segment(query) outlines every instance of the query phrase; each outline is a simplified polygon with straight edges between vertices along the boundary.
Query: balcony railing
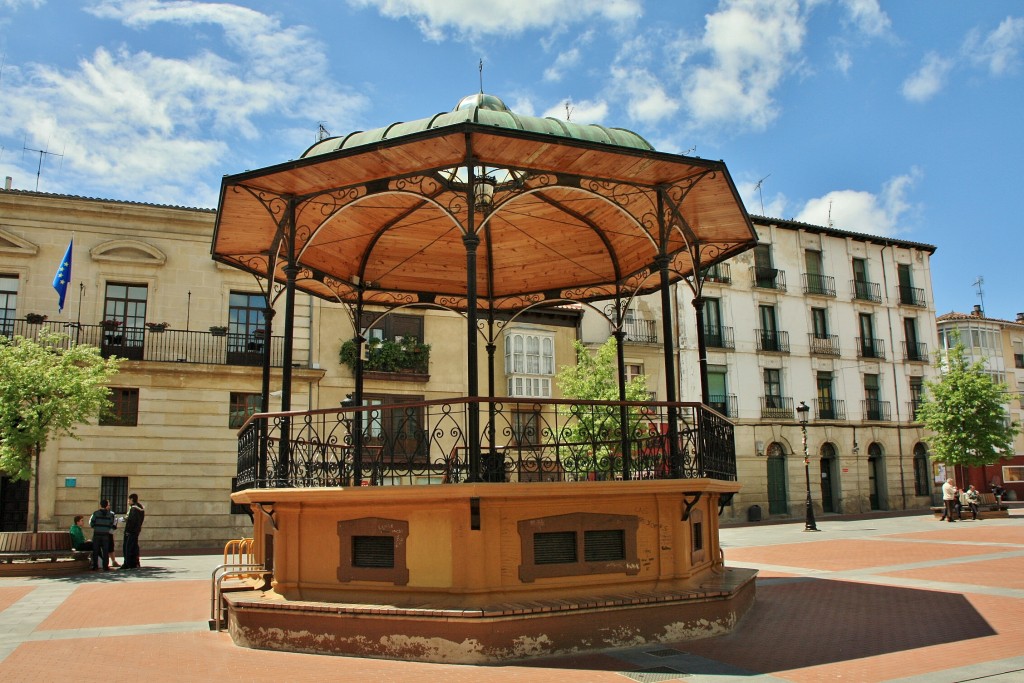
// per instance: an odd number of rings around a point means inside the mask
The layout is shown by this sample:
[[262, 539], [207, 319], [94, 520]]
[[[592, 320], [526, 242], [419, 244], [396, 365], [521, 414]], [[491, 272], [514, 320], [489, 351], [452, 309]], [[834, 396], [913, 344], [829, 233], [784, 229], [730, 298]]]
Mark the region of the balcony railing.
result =
[[884, 341], [880, 339], [870, 338], [865, 338], [857, 337], [855, 342], [859, 358], [864, 358], [885, 359], [885, 354]]
[[721, 394], [710, 394], [709, 399], [708, 406], [729, 418], [737, 418], [737, 397], [731, 394], [727, 395]]
[[786, 283], [785, 272], [776, 268], [752, 266], [750, 269], [752, 284], [755, 288], [771, 289], [779, 291], [787, 291]]
[[636, 318], [625, 320], [623, 327], [625, 334], [625, 340], [640, 343], [658, 343], [657, 326], [655, 320], [651, 320]]
[[903, 342], [902, 345], [905, 360], [915, 362], [927, 362], [930, 360], [926, 344], [921, 342]]
[[889, 421], [891, 413], [889, 402], [872, 399], [867, 399], [862, 401], [862, 413], [864, 421]]
[[768, 330], [756, 329], [757, 351], [790, 353], [789, 338], [788, 332]]
[[[617, 479], [708, 478], [733, 481], [737, 478], [733, 424], [702, 405], [689, 403], [492, 399], [457, 399], [300, 412], [254, 414], [238, 433], [237, 489], [256, 488], [415, 484], [451, 484], [468, 481], [514, 482], [580, 482]], [[474, 440], [479, 446], [478, 472], [473, 471], [468, 447]], [[477, 434], [469, 430], [477, 419], [484, 423]], [[621, 429], [623, 415], [628, 429]], [[524, 427], [523, 416], [531, 418]]]
[[808, 333], [808, 345], [811, 354], [818, 355], [834, 356], [836, 357], [841, 356], [839, 338], [835, 335], [818, 335], [814, 333]]
[[704, 333], [704, 339], [706, 347], [710, 348], [729, 349], [734, 349], [735, 345], [733, 332], [733, 328], [725, 326], [719, 326], [715, 328], [705, 326]]
[[847, 418], [844, 400], [830, 399], [814, 399], [814, 405], [815, 419], [822, 420], [834, 420], [845, 421]]
[[795, 419], [794, 403], [793, 398], [773, 395], [761, 396], [761, 417], [764, 419], [777, 419], [790, 420]]
[[724, 284], [729, 284], [732, 282], [731, 269], [730, 265], [726, 263], [719, 263], [704, 270], [703, 274], [706, 282], [710, 282]]
[[817, 274], [804, 273], [802, 276], [803, 282], [803, 293], [808, 294], [835, 297], [836, 293], [835, 279], [833, 277]]
[[900, 304], [919, 307], [926, 307], [927, 305], [923, 289], [913, 287], [898, 285], [897, 289]]
[[854, 280], [850, 282], [854, 300], [869, 301], [879, 303], [882, 301], [880, 284], [867, 281]]
[[[16, 335], [34, 339], [43, 327], [68, 335], [70, 343], [93, 345], [100, 348], [102, 355], [140, 361], [262, 366], [266, 341], [263, 335], [219, 334], [201, 331], [165, 329], [157, 330], [141, 327], [121, 327], [109, 328], [102, 325], [90, 325], [49, 321], [41, 323], [30, 323], [21, 319], [3, 321], [0, 333], [10, 337]], [[281, 367], [283, 363], [284, 337], [273, 336], [270, 341], [272, 367]], [[305, 360], [297, 352], [292, 359], [296, 364]]]
[[919, 413], [920, 409], [924, 402], [920, 400], [912, 400], [907, 402], [908, 413], [910, 417], [910, 422], [917, 422], [919, 419]]

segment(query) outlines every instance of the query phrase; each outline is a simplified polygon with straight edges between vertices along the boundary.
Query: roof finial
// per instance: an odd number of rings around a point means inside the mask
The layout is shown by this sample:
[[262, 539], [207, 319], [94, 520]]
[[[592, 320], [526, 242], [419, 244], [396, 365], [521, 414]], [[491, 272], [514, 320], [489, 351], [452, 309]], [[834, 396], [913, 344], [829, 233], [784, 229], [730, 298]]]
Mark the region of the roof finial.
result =
[[481, 57], [478, 66], [479, 73], [480, 91], [479, 89], [480, 95], [484, 93], [482, 76], [483, 66], [483, 62]]

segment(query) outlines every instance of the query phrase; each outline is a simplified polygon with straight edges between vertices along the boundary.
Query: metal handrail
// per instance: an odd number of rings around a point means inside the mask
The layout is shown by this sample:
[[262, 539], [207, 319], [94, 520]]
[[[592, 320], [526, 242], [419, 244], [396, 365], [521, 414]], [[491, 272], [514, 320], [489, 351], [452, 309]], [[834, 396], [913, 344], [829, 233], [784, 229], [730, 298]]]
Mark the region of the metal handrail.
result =
[[[254, 573], [253, 570], [260, 570], [255, 572], [263, 576], [272, 575], [272, 571], [267, 569], [261, 564], [223, 564], [216, 567], [211, 574], [211, 618], [215, 623], [215, 631], [220, 632], [220, 615], [221, 583], [228, 575], [242, 575]], [[223, 574], [217, 575], [221, 570], [225, 570]]]

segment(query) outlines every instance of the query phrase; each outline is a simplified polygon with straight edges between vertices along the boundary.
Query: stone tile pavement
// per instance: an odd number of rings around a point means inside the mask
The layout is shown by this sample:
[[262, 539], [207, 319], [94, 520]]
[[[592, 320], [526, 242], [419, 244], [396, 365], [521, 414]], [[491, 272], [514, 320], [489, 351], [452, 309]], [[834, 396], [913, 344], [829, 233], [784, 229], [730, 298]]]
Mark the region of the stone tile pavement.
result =
[[62, 577], [0, 579], [0, 681], [103, 681], [133, 679], [148, 681], [374, 681], [619, 682], [688, 681], [692, 683], [747, 681], [895, 681], [922, 683], [983, 680], [987, 683], [1024, 682], [1024, 509], [1013, 509], [1010, 518], [948, 524], [937, 522], [930, 514], [907, 516], [823, 517], [817, 533], [803, 531], [803, 522], [749, 525], [722, 529], [726, 564], [760, 569], [756, 604], [732, 634], [700, 641], [640, 644], [627, 649], [485, 666], [429, 664], [257, 651], [235, 647], [227, 634], [209, 631], [210, 575], [220, 555], [144, 556], [142, 571], [91, 573]]

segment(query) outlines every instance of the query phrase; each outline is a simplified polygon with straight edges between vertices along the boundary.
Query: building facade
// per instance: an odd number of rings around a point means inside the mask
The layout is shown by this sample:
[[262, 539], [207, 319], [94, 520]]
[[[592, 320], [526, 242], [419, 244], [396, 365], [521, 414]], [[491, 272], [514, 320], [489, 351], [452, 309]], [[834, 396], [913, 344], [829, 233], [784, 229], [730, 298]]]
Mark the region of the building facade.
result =
[[[934, 473], [914, 410], [926, 380], [932, 375], [931, 352], [936, 349], [937, 339], [929, 262], [934, 246], [782, 220], [753, 217], [760, 244], [750, 251], [708, 269], [702, 289], [704, 337], [707, 350], [709, 400], [711, 405], [736, 423], [737, 468], [743, 489], [723, 511], [723, 519], [803, 516], [808, 486], [816, 513], [851, 513], [930, 506], [934, 492]], [[664, 399], [660, 305], [654, 296], [633, 303], [626, 322], [650, 335], [626, 334], [626, 364], [634, 372], [647, 374], [650, 391]], [[701, 401], [701, 379], [693, 291], [679, 284], [673, 304], [683, 314], [676, 335], [681, 401]], [[609, 324], [592, 313], [583, 328], [586, 344], [599, 345], [608, 334]], [[796, 410], [803, 401], [810, 409], [806, 435], [808, 466], [805, 471], [803, 433]]]
[[[111, 499], [115, 512], [125, 513], [128, 493], [137, 492], [148, 512], [142, 542], [146, 548], [213, 548], [252, 532], [246, 508], [232, 507], [229, 498], [237, 463], [237, 429], [262, 406], [263, 363], [270, 353], [269, 411], [282, 408], [284, 298], [277, 287], [270, 292], [274, 315], [268, 315], [264, 283], [239, 270], [215, 264], [209, 256], [215, 217], [214, 211], [9, 190], [0, 192], [0, 334], [31, 337], [45, 326], [125, 359], [111, 384], [112, 412], [77, 428], [77, 438], [53, 438], [42, 455], [39, 471], [39, 529], [67, 529], [76, 514], [91, 514], [102, 497]], [[466, 393], [465, 324], [461, 316], [442, 310], [412, 307], [389, 313], [367, 310], [360, 324], [371, 341], [363, 397], [368, 405], [418, 402]], [[290, 409], [337, 408], [354, 389], [354, 375], [345, 344], [355, 336], [353, 315], [342, 306], [299, 294], [295, 306]], [[547, 315], [523, 315], [494, 327], [495, 395], [557, 397], [556, 369], [574, 361], [572, 344], [578, 335], [578, 311], [566, 309]], [[33, 487], [0, 474], [0, 530], [21, 530], [32, 527]], [[389, 441], [415, 448], [416, 407], [397, 415], [394, 411], [371, 411], [367, 430], [371, 437], [402, 431]], [[62, 313], [51, 281], [73, 236], [72, 275]], [[480, 353], [481, 376], [486, 377], [487, 354]]]
[[[1006, 384], [1009, 390], [1004, 408], [1007, 421], [1024, 425], [1024, 313], [1018, 313], [1014, 321], [987, 317], [979, 304], [968, 314], [951, 312], [938, 316], [937, 323], [940, 351], [945, 351], [959, 343], [963, 344], [966, 358], [971, 362], [982, 361], [993, 381]], [[981, 492], [990, 492], [995, 487], [1003, 487], [1011, 500], [1024, 500], [1024, 433], [1019, 431], [1013, 445], [1013, 452], [998, 462], [980, 467], [957, 468], [954, 474], [961, 488], [973, 483]]]

